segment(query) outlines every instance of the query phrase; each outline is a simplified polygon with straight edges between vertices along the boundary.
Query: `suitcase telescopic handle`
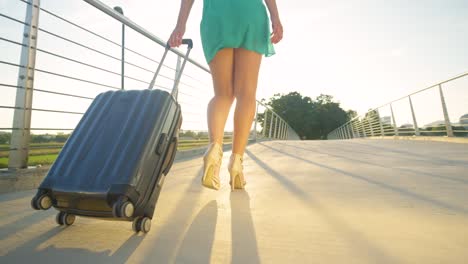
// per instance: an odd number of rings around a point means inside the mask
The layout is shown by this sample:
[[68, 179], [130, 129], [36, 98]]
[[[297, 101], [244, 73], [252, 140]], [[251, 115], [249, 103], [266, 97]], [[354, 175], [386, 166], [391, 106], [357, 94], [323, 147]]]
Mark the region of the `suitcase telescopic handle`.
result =
[[192, 39], [183, 39], [182, 42], [182, 44], [187, 45], [188, 45], [188, 49], [192, 49], [193, 47], [193, 43]]
[[[174, 98], [177, 99], [178, 89], [178, 85], [184, 69], [189, 56], [190, 52], [193, 47], [193, 43], [192, 39], [183, 39], [182, 42], [183, 45], [187, 45], [187, 51], [184, 57], [183, 56], [184, 60], [180, 69], [177, 73], [176, 71], [176, 77], [174, 81], [174, 85], [171, 93]], [[156, 79], [157, 75], [158, 76], [166, 57], [168, 52], [171, 48], [169, 44], [170, 43], [166, 43], [165, 50], [162, 58], [155, 73], [151, 82], [148, 89], [152, 89], [155, 83]]]

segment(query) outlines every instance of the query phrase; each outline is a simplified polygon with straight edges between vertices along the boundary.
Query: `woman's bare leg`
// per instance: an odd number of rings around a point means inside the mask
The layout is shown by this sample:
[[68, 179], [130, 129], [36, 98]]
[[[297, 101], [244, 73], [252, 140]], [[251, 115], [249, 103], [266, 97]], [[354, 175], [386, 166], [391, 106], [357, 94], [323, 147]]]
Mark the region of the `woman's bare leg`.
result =
[[256, 92], [260, 65], [261, 63], [262, 55], [258, 53], [248, 50], [240, 48], [234, 50], [234, 96], [236, 99], [236, 107], [234, 117], [234, 131], [233, 148], [232, 152], [242, 156], [244, 153], [253, 119], [254, 119], [256, 106]]
[[213, 81], [214, 91], [214, 96], [208, 104], [207, 114], [209, 134], [210, 142], [214, 143], [215, 142], [222, 144], [223, 140], [225, 124], [232, 104], [234, 99], [233, 90], [233, 62], [234, 50], [231, 48], [226, 48], [217, 52], [214, 58], [209, 64]]

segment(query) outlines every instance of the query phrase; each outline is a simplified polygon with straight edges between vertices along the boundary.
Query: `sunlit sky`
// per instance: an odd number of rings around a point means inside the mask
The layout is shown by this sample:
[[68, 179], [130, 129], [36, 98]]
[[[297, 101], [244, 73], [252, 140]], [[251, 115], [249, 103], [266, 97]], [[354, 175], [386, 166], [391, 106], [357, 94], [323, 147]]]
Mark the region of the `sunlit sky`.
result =
[[[284, 39], [275, 47], [277, 54], [262, 61], [257, 98], [269, 98], [274, 94], [295, 91], [313, 98], [321, 94], [330, 94], [346, 110], [352, 109], [363, 115], [368, 110], [462, 73], [468, 70], [468, 0], [395, 0], [389, 1], [367, 0], [318, 1], [314, 0], [277, 0], [279, 10], [284, 29]], [[123, 7], [125, 15], [135, 22], [162, 39], [167, 39], [176, 23], [180, 1], [144, 0], [102, 0], [106, 5]], [[115, 41], [120, 42], [120, 24], [83, 1], [41, 0], [42, 7]], [[209, 75], [189, 65], [186, 73], [191, 76], [183, 79], [189, 86], [181, 85], [181, 100], [187, 116], [184, 128], [206, 130], [205, 119], [206, 104], [212, 94]], [[38, 47], [119, 72], [120, 68], [118, 62], [102, 58], [92, 53], [82, 51], [40, 32]], [[40, 13], [40, 27], [59, 33], [110, 53], [118, 57], [121, 50], [88, 34], [83, 33], [45, 13]], [[78, 68], [42, 54], [38, 59], [36, 67], [87, 78], [118, 87], [121, 83], [118, 76], [95, 73], [82, 66]], [[460, 115], [468, 112], [468, 77], [444, 87], [451, 121], [457, 122]], [[438, 90], [431, 90], [413, 99], [419, 125], [443, 119]], [[97, 93], [93, 86], [78, 84], [40, 74], [35, 88], [72, 92], [93, 97]], [[193, 38], [195, 45], [191, 57], [206, 66], [199, 31], [203, 1], [199, 0], [194, 4], [187, 26], [186, 37]], [[40, 108], [65, 109], [69, 111], [84, 111], [89, 101], [79, 103], [62, 97], [39, 95], [35, 93], [34, 106]], [[127, 46], [159, 61], [162, 49], [127, 29]], [[76, 123], [78, 116], [64, 118], [57, 114], [52, 117], [43, 112], [33, 115], [33, 127], [69, 127]], [[0, 12], [24, 20], [25, 4], [15, 0], [0, 0]], [[0, 35], [21, 42], [22, 26], [0, 17]], [[19, 63], [19, 47], [0, 41], [0, 60]], [[401, 101], [393, 105], [398, 125], [412, 122], [407, 102]], [[0, 65], [1, 83], [16, 84], [16, 71], [10, 66]], [[1, 87], [1, 105], [14, 105], [14, 89]], [[152, 76], [148, 72], [134, 71], [127, 65], [127, 74], [149, 82]], [[11, 127], [12, 110], [1, 110], [2, 115], [0, 127]], [[155, 64], [129, 54], [127, 59], [155, 70]], [[128, 80], [125, 85], [145, 89], [145, 84]], [[175, 58], [169, 57], [167, 64], [174, 66]], [[170, 87], [170, 83], [158, 78], [163, 86]], [[172, 77], [174, 72], [166, 71], [166, 75]], [[388, 115], [388, 109], [382, 109], [383, 115]], [[232, 127], [230, 121], [226, 124], [228, 130]]]

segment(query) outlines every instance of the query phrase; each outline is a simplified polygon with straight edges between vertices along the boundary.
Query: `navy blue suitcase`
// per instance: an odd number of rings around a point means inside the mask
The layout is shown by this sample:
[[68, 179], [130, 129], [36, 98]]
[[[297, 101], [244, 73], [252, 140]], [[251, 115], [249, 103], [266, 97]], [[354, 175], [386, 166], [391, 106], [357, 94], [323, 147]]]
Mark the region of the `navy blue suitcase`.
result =
[[59, 225], [72, 225], [76, 216], [85, 216], [132, 221], [134, 231], [147, 233], [150, 229], [155, 207], [165, 178], [171, 167], [175, 157], [178, 141], [178, 134], [182, 121], [181, 108], [177, 100], [178, 84], [193, 44], [190, 39], [182, 41], [189, 46], [183, 63], [174, 83], [172, 94], [161, 90], [151, 90], [169, 49], [167, 45], [161, 61], [150, 85], [150, 89], [144, 90], [110, 91], [99, 94], [94, 100], [82, 118], [55, 161], [31, 202], [32, 207], [37, 210], [47, 210], [53, 206], [59, 211], [56, 220]]

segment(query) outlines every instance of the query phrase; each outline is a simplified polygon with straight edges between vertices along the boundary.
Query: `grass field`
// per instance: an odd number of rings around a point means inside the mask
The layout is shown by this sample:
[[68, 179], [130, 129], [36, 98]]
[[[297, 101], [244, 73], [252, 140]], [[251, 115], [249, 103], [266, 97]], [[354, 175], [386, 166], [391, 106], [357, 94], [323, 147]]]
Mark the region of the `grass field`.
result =
[[[54, 154], [56, 155], [45, 155], [33, 156], [29, 156], [28, 163], [29, 166], [43, 165], [47, 165], [52, 164], [55, 160], [57, 158], [58, 154]], [[7, 168], [8, 166], [8, 157], [3, 157], [5, 158], [0, 158], [0, 168]]]
[[[33, 144], [30, 144], [29, 158], [28, 163], [29, 166], [44, 165], [49, 165], [53, 163], [57, 157], [60, 151], [63, 146], [63, 143], [37, 143]], [[208, 143], [208, 139], [202, 139], [198, 140], [181, 140], [178, 146], [178, 150], [187, 150], [195, 148], [200, 147], [206, 146]], [[0, 168], [8, 168], [9, 145], [0, 145]], [[224, 143], [231, 143], [231, 138], [225, 139]]]

